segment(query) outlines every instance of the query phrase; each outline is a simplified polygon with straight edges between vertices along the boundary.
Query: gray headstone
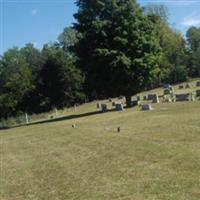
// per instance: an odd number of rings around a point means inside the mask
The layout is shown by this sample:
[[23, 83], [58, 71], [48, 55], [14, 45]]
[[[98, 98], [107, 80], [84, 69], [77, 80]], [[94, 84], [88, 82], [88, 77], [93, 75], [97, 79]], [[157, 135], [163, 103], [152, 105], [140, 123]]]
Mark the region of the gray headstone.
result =
[[143, 96], [143, 100], [147, 100], [147, 96]]
[[199, 97], [200, 95], [200, 90], [196, 90], [196, 96]]
[[156, 94], [148, 94], [147, 99], [149, 100], [153, 100], [154, 99]]
[[144, 104], [141, 106], [141, 110], [144, 111], [153, 110], [152, 106], [150, 105], [152, 104]]
[[137, 96], [137, 101], [140, 101], [141, 100], [140, 96]]
[[158, 95], [155, 95], [153, 98], [152, 103], [160, 103]]
[[112, 106], [114, 107], [116, 103], [117, 102], [112, 102]]
[[115, 109], [118, 111], [123, 111], [124, 109], [123, 104], [121, 103], [115, 103]]
[[108, 107], [107, 104], [101, 104], [101, 111], [104, 112], [108, 111]]
[[193, 96], [192, 93], [185, 93], [181, 94], [177, 94], [175, 95], [176, 101], [189, 101], [193, 100]]
[[134, 100], [131, 102], [133, 107], [134, 106], [140, 105], [140, 101], [136, 100]]
[[196, 83], [196, 87], [200, 87], [200, 81], [197, 81]]

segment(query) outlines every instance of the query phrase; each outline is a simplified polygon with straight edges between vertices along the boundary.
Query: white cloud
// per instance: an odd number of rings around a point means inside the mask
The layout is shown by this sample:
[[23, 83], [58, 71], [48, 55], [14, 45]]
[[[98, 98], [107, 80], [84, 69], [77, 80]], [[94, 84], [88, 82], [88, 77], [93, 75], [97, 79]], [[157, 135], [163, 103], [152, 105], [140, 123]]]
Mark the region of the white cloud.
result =
[[198, 19], [192, 18], [190, 19], [184, 19], [181, 23], [182, 25], [187, 26], [196, 26], [200, 25], [200, 20]]
[[33, 9], [31, 12], [32, 15], [35, 16], [38, 14], [38, 10], [37, 9]]
[[200, 24], [200, 15], [199, 15], [195, 13], [192, 14], [182, 19], [181, 24], [181, 25], [189, 27], [190, 26], [199, 26]]

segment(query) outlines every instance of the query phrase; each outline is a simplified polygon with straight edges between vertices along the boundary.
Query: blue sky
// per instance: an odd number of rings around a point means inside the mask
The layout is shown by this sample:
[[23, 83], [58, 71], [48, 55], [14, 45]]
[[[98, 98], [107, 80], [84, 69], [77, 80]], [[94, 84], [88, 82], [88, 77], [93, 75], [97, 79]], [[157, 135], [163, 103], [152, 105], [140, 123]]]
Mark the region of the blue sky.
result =
[[[73, 14], [78, 10], [74, 4], [74, 0], [0, 0], [0, 55], [9, 48], [16, 46], [21, 47], [25, 45], [26, 43], [31, 42], [38, 48], [41, 48], [43, 44], [48, 42], [55, 41], [60, 33], [62, 32], [63, 28], [70, 25], [74, 21]], [[166, 5], [168, 9], [169, 15], [169, 22], [173, 27], [182, 32], [183, 36], [186, 31], [191, 25], [200, 26], [200, 0], [137, 0], [141, 5], [145, 5], [149, 3], [161, 3]]]

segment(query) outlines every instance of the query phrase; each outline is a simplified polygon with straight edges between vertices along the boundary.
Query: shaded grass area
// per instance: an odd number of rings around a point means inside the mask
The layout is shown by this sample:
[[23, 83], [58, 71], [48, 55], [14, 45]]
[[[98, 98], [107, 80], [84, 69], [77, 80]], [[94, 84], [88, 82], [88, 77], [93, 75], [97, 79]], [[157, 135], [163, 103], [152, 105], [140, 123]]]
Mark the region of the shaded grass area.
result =
[[[39, 124], [0, 131], [0, 153], [1, 163], [0, 196], [2, 200], [35, 199], [44, 200], [66, 199], [97, 200], [104, 199], [109, 200], [113, 199], [136, 200], [168, 200], [185, 199], [196, 200], [200, 200], [200, 101], [193, 102], [183, 102], [159, 104], [153, 104], [154, 110], [149, 112], [142, 112], [137, 108], [126, 109], [124, 112], [111, 112], [99, 114], [93, 114], [77, 118], [73, 117], [67, 120], [55, 121], [51, 123]], [[95, 104], [88, 105], [87, 110], [92, 110]], [[121, 132], [117, 133], [117, 126], [121, 126]], [[71, 124], [76, 124], [78, 128], [72, 128]]]

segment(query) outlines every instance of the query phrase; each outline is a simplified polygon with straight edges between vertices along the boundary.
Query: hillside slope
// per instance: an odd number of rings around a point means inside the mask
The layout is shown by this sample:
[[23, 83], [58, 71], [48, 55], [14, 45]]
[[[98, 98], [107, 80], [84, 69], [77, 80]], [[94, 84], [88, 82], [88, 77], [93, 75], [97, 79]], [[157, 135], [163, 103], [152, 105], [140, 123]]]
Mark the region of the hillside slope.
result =
[[[153, 104], [154, 110], [147, 112], [142, 112], [139, 107], [131, 108], [121, 112], [114, 111], [105, 113], [95, 113], [90, 115], [64, 120], [49, 123], [39, 124], [0, 131], [0, 155], [1, 161], [0, 196], [2, 200], [16, 200], [21, 199], [28, 200], [53, 200], [57, 199], [62, 200], [70, 199], [93, 200], [98, 200], [102, 199], [109, 200], [114, 199], [133, 200], [168, 200], [184, 200], [188, 199], [193, 200], [200, 200], [200, 194], [200, 101], [182, 102]], [[76, 112], [79, 113], [91, 112], [96, 110], [96, 102], [81, 106]], [[149, 93], [155, 92], [162, 93], [162, 89], [158, 89]], [[121, 126], [121, 133], [117, 132], [117, 126]], [[72, 128], [73, 123], [76, 127]], [[189, 90], [195, 91], [195, 88]]]

